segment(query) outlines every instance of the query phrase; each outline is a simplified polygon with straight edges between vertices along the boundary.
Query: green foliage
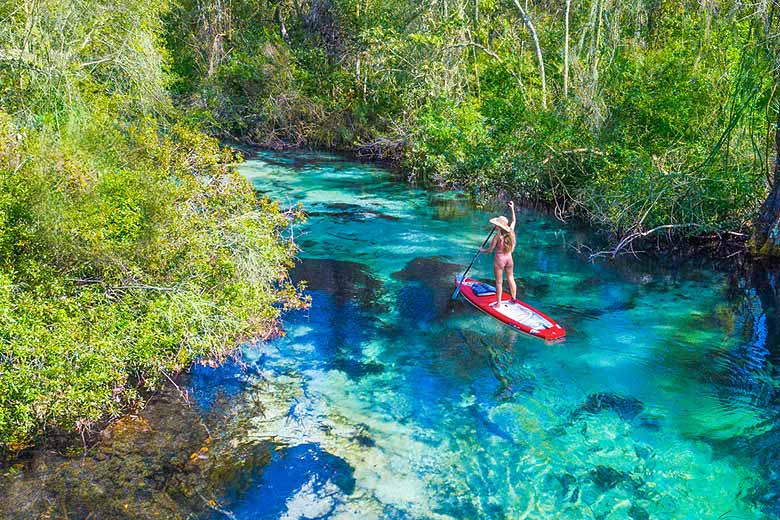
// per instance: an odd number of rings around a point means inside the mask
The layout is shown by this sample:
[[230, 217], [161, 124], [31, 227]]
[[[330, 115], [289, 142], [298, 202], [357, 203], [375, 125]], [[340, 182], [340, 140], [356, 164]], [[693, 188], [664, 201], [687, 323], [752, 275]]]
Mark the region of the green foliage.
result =
[[78, 1], [74, 0], [43, 0], [34, 2], [7, 3], [8, 9], [0, 8], [0, 94], [4, 110], [29, 124], [59, 124], [68, 118], [72, 123], [80, 110], [86, 110], [93, 94], [107, 94], [122, 98], [129, 108], [150, 111], [165, 102], [163, 63], [164, 55], [158, 44], [162, 15], [168, 8], [168, 1], [124, 0], [118, 2], [101, 0]]
[[158, 46], [167, 2], [26, 2], [17, 9], [0, 8], [2, 43], [0, 50], [0, 137], [0, 446], [14, 451], [53, 431], [84, 431], [100, 420], [141, 404], [143, 393], [200, 359], [224, 360], [244, 338], [272, 333], [283, 310], [304, 304], [286, 275], [296, 248], [284, 231], [302, 216], [298, 209], [285, 212], [269, 200], [258, 200], [250, 184], [234, 170], [241, 157], [195, 129], [172, 109], [163, 87], [165, 51]]
[[[281, 236], [291, 219], [269, 201], [256, 202], [249, 184], [232, 169], [237, 157], [212, 140], [178, 125], [161, 134], [151, 121], [123, 127], [96, 115], [96, 126], [79, 135], [62, 134], [55, 143], [51, 134], [34, 132], [5, 148], [1, 165], [3, 235], [0, 244], [0, 297], [5, 319], [0, 324], [3, 353], [0, 378], [0, 437], [6, 442], [22, 442], [51, 428], [72, 428], [96, 421], [107, 411], [114, 414], [137, 400], [136, 383], [151, 389], [168, 373], [176, 373], [197, 358], [224, 358], [240, 338], [265, 333], [285, 307], [300, 304], [286, 277], [294, 247]], [[113, 142], [111, 150], [88, 150], [91, 139]]]
[[[262, 3], [250, 13], [242, 0], [217, 3], [180, 3], [172, 10], [171, 19], [184, 20], [195, 15], [216, 20], [214, 7], [221, 4], [231, 23], [219, 51], [220, 63], [213, 72], [188, 67], [188, 101], [212, 131], [272, 146], [327, 146], [395, 160], [417, 175], [445, 185], [463, 187], [481, 198], [500, 188], [554, 205], [561, 216], [579, 214], [616, 233], [671, 223], [693, 233], [746, 227], [766, 192], [765, 174], [769, 166], [774, 61], [770, 50], [775, 19], [757, 7], [731, 1], [713, 6], [690, 2], [597, 0], [571, 3], [567, 92], [564, 96], [564, 22], [561, 5], [538, 2], [524, 3], [541, 44], [548, 90], [543, 93], [540, 70], [530, 33], [513, 2], [357, 2], [349, 0]], [[198, 49], [214, 49], [215, 39], [193, 25], [169, 24], [168, 43], [175, 67], [192, 63]]]

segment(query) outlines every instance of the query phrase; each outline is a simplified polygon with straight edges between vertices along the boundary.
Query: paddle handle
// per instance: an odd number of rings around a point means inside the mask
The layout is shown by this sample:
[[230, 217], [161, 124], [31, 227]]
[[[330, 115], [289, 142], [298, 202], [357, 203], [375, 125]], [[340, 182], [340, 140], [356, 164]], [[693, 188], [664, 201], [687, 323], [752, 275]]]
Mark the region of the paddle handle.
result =
[[454, 300], [458, 297], [463, 281], [479, 255], [481, 250], [486, 246], [493, 234], [495, 230], [495, 225], [486, 238], [482, 245], [478, 250], [470, 263], [467, 268], [462, 275], [454, 293], [453, 294], [451, 299]]

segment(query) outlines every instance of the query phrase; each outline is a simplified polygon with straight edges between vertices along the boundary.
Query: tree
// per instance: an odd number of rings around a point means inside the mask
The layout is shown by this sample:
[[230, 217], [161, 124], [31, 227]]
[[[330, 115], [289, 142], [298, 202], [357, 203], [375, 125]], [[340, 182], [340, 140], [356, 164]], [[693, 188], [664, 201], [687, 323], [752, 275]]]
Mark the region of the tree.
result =
[[775, 114], [767, 119], [767, 135], [772, 135], [774, 158], [769, 179], [769, 193], [759, 209], [753, 232], [753, 251], [761, 255], [780, 256], [780, 105], [776, 97], [780, 83], [780, 45], [776, 42], [780, 34], [780, 25], [778, 9], [780, 5], [780, 0], [771, 0], [766, 8], [757, 10], [754, 31], [758, 43], [757, 47], [762, 50], [772, 77], [772, 85], [771, 94], [768, 98], [766, 114]]
[[563, 83], [563, 91], [564, 99], [568, 97], [569, 64], [569, 32], [570, 14], [571, 0], [566, 0], [565, 5], [565, 12], [564, 16], [565, 22], [564, 51], [564, 60]]
[[542, 102], [543, 108], [547, 109], [546, 77], [543, 57], [539, 41], [536, 30], [530, 18], [523, 7], [518, 0], [514, 0], [514, 3], [520, 14], [522, 20], [531, 35], [536, 57], [538, 64], [541, 82], [542, 96]]

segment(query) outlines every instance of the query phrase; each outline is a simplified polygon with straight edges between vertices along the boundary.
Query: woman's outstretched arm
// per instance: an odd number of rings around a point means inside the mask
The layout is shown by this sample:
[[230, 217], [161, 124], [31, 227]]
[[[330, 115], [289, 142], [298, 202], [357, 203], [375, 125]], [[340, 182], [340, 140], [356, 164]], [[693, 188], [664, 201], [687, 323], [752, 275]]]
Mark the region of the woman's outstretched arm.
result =
[[514, 202], [513, 201], [509, 201], [508, 206], [510, 207], [511, 211], [511, 220], [509, 226], [514, 232], [516, 221], [516, 217], [515, 213]]

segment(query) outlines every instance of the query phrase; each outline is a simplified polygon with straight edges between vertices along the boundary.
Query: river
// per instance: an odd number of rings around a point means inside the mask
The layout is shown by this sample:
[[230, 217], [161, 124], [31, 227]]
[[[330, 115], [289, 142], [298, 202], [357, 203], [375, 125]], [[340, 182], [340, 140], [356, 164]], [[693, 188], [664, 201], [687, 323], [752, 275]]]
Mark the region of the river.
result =
[[[306, 281], [312, 307], [285, 316], [285, 335], [269, 342], [244, 345], [240, 360], [218, 368], [196, 366], [186, 381], [194, 405], [187, 414], [202, 417], [222, 416], [224, 437], [210, 430], [207, 443], [189, 458], [231, 460], [229, 471], [218, 470], [197, 493], [209, 506], [196, 516], [245, 519], [577, 519], [780, 519], [780, 383], [773, 285], [759, 275], [750, 278], [712, 268], [707, 262], [589, 262], [574, 247], [596, 238], [530, 210], [519, 210], [515, 261], [520, 297], [558, 320], [569, 333], [564, 343], [550, 344], [522, 335], [481, 314], [461, 300], [451, 303], [452, 277], [467, 264], [488, 231], [491, 213], [475, 210], [463, 194], [434, 192], [409, 186], [381, 168], [319, 153], [284, 154], [259, 151], [240, 168], [259, 192], [285, 205], [303, 203], [310, 218], [293, 232], [302, 252], [293, 277]], [[492, 260], [483, 254], [470, 275], [489, 280]]]

